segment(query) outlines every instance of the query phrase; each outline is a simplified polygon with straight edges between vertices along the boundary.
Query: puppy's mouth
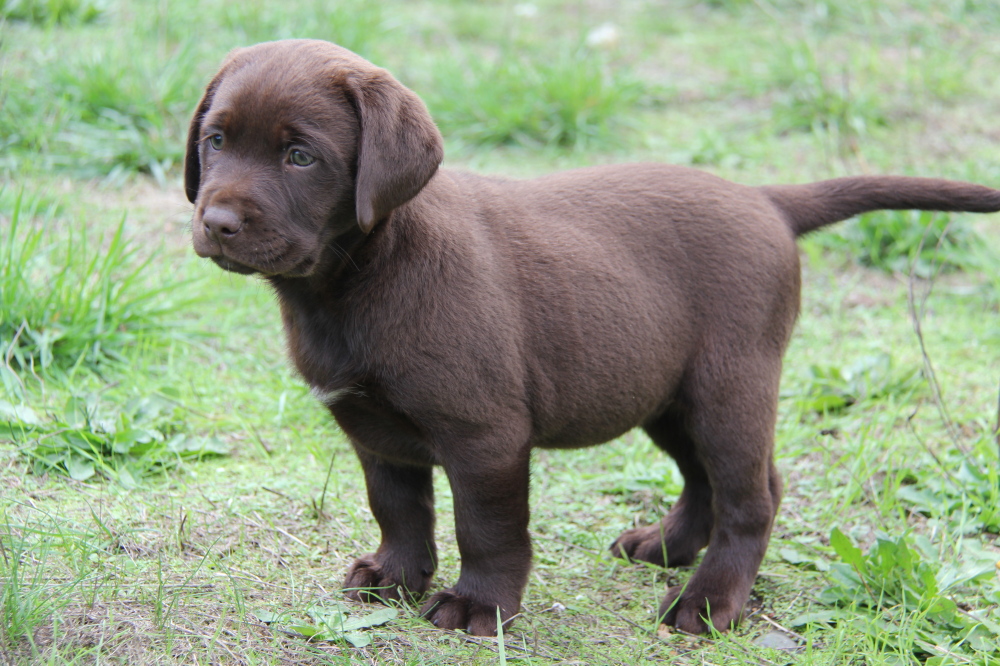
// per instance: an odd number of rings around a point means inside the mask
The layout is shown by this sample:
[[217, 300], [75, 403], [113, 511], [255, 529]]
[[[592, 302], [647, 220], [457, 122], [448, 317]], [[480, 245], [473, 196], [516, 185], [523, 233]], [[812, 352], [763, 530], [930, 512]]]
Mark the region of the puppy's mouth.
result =
[[[247, 252], [245, 246], [247, 241], [234, 242], [233, 239], [220, 241], [196, 231], [194, 235], [194, 248], [197, 255], [211, 260], [223, 270], [243, 275], [258, 274], [268, 277], [305, 277], [312, 273], [317, 263], [317, 259], [293, 244], [280, 249], [274, 248], [260, 252]], [[254, 245], [273, 245], [273, 239], [269, 242], [250, 239]]]
[[212, 261], [221, 268], [225, 270], [244, 275], [248, 275], [258, 272], [258, 270], [254, 268], [237, 262], [227, 257], [219, 255], [211, 257]]
[[235, 260], [222, 254], [210, 256], [212, 261], [222, 269], [242, 275], [257, 274], [267, 277], [281, 277], [290, 278], [307, 277], [312, 274], [317, 262], [313, 257], [307, 257], [288, 266], [279, 266], [283, 263], [279, 258], [270, 260], [257, 266]]

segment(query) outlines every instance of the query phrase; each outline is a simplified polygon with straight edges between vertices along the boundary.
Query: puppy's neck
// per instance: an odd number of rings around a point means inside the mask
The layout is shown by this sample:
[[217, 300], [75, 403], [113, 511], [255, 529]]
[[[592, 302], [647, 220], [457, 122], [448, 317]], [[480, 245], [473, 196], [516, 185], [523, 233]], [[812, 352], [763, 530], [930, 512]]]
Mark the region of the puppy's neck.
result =
[[302, 277], [271, 276], [267, 278], [281, 298], [308, 298], [321, 301], [340, 298], [381, 272], [393, 270], [408, 258], [412, 259], [417, 248], [422, 245], [415, 239], [422, 232], [412, 226], [419, 225], [419, 217], [406, 210], [414, 203], [411, 201], [394, 210], [368, 234], [363, 233], [356, 224], [351, 224], [346, 231], [330, 238], [327, 242], [320, 263], [312, 274]]

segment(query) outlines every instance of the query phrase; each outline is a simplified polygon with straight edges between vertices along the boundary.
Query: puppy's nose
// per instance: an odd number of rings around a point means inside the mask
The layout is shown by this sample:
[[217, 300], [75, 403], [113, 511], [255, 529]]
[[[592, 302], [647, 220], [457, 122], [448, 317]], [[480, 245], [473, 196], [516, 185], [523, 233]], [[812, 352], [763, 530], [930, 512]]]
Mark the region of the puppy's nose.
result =
[[242, 226], [242, 222], [239, 216], [230, 209], [213, 206], [204, 211], [202, 218], [205, 233], [211, 240], [218, 242], [230, 238], [239, 232]]

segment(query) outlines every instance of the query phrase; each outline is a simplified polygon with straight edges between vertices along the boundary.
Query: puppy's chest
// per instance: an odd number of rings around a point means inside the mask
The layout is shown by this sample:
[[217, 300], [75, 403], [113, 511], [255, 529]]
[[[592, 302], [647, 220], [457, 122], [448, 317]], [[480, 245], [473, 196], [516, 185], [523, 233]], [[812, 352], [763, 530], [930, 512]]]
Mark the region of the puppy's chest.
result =
[[346, 343], [342, 334], [330, 331], [312, 336], [304, 335], [302, 330], [289, 331], [289, 346], [292, 357], [304, 379], [309, 383], [312, 395], [328, 408], [355, 445], [382, 459], [410, 465], [434, 465], [438, 460], [425, 442], [423, 434], [410, 418], [393, 407], [383, 384], [363, 361], [364, 354]]
[[360, 355], [352, 347], [344, 328], [330, 318], [310, 313], [290, 312], [286, 309], [283, 314], [289, 354], [299, 373], [310, 386], [313, 394], [321, 402], [330, 407], [347, 395], [359, 395], [361, 383], [367, 373], [359, 359]]

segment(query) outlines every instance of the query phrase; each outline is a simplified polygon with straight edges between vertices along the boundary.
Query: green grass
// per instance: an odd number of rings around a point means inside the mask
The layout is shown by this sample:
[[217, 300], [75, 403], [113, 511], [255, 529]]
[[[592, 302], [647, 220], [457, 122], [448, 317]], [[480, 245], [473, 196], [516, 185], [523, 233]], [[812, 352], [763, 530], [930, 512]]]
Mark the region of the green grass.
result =
[[0, 5], [0, 18], [15, 21], [23, 21], [31, 23], [45, 25], [74, 23], [89, 23], [101, 18], [104, 3], [97, 0], [1, 0]]
[[42, 475], [52, 472], [64, 474], [77, 481], [86, 481], [98, 474], [127, 488], [135, 488], [143, 477], [175, 466], [186, 458], [205, 458], [228, 453], [228, 448], [215, 438], [191, 437], [183, 431], [184, 413], [173, 390], [166, 389], [158, 394], [137, 397], [120, 407], [108, 409], [97, 395], [72, 396], [58, 416], [44, 420], [28, 407], [0, 402], [0, 435], [12, 441], [22, 454], [32, 460], [32, 474]]
[[530, 147], [554, 146], [562, 148], [582, 149], [612, 145], [623, 140], [635, 123], [628, 119], [644, 94], [643, 84], [584, 47], [562, 47], [549, 59], [540, 60], [523, 56], [518, 47], [506, 46], [490, 59], [471, 53], [458, 53], [434, 66], [435, 78], [426, 84], [428, 107], [444, 134], [477, 147], [512, 144]]
[[928, 280], [937, 274], [978, 267], [984, 244], [972, 225], [973, 218], [928, 211], [879, 211], [860, 216], [821, 236], [820, 244], [830, 250], [849, 253], [859, 264], [891, 273], [912, 274]]
[[[870, 635], [872, 640], [891, 649], [902, 643], [916, 656], [940, 664], [947, 655], [972, 653], [984, 656], [997, 653], [1000, 648], [1000, 625], [983, 614], [978, 615], [958, 606], [954, 598], [960, 598], [965, 607], [980, 593], [979, 584], [995, 577], [996, 561], [994, 554], [984, 550], [974, 541], [961, 541], [938, 547], [925, 537], [878, 537], [867, 555], [839, 530], [835, 528], [830, 537], [831, 546], [840, 559], [831, 569], [832, 585], [821, 592], [819, 601], [837, 610], [812, 614], [792, 621], [794, 626], [833, 621], [852, 624]], [[977, 605], [988, 605], [997, 601], [998, 590], [987, 584], [987, 598], [979, 600]], [[858, 617], [861, 608], [871, 614], [872, 623], [862, 614]]]
[[[637, 0], [613, 3], [326, 2], [8, 0], [0, 5], [0, 477], [0, 659], [6, 663], [374, 663], [995, 664], [1000, 620], [1000, 482], [996, 435], [1000, 333], [1000, 231], [994, 216], [876, 213], [803, 239], [803, 307], [784, 370], [776, 453], [787, 489], [745, 623], [730, 634], [693, 638], [658, 631], [654, 614], [666, 586], [685, 582], [693, 571], [625, 564], [608, 556], [607, 547], [624, 528], [656, 521], [682, 491], [679, 472], [639, 431], [594, 450], [535, 452], [531, 497], [535, 564], [518, 621], [504, 629], [502, 642], [435, 630], [407, 604], [389, 609], [347, 603], [339, 587], [352, 558], [377, 547], [378, 533], [350, 445], [288, 366], [276, 304], [263, 282], [224, 273], [191, 254], [179, 165], [188, 119], [203, 86], [229, 49], [270, 38], [313, 37], [337, 41], [386, 67], [425, 98], [447, 139], [447, 166], [521, 177], [596, 163], [653, 160], [692, 164], [743, 183], [798, 182], [849, 174], [886, 172], [959, 178], [1000, 186], [995, 118], [1000, 10], [995, 2], [777, 0], [658, 4]], [[436, 474], [441, 586], [454, 581], [459, 569], [449, 486]], [[604, 24], [613, 24], [618, 39], [587, 41]]]
[[822, 413], [843, 410], [863, 400], [879, 401], [892, 397], [908, 400], [925, 385], [917, 366], [902, 371], [894, 369], [891, 354], [883, 352], [859, 358], [846, 367], [835, 365], [812, 365], [809, 369], [809, 380], [806, 385], [786, 390], [784, 396], [795, 398], [797, 406], [805, 412], [813, 411]]
[[[72, 372], [81, 367], [97, 370], [109, 361], [122, 360], [121, 348], [170, 333], [172, 314], [193, 302], [191, 298], [178, 299], [184, 283], [171, 281], [164, 285], [155, 284], [147, 272], [153, 258], [139, 259], [136, 246], [125, 239], [125, 217], [113, 228], [108, 238], [75, 221], [65, 225], [65, 220], [47, 215], [41, 218], [22, 215], [24, 197], [18, 194], [0, 234], [0, 352], [5, 360], [0, 374], [7, 392], [19, 393], [24, 387], [23, 377]], [[37, 214], [38, 202], [27, 208]]]

